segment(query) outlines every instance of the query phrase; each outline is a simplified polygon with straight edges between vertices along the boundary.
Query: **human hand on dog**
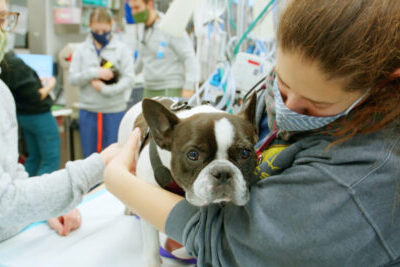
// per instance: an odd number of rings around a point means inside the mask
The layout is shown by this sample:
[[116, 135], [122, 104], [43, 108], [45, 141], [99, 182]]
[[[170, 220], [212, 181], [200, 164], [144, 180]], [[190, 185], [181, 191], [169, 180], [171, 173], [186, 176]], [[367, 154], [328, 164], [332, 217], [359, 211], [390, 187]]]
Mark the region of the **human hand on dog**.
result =
[[95, 79], [91, 81], [91, 85], [96, 91], [101, 92], [103, 87], [105, 84], [105, 83], [97, 79]]
[[76, 207], [69, 212], [65, 215], [49, 219], [48, 222], [49, 226], [56, 231], [59, 235], [63, 236], [67, 236], [70, 232], [75, 230], [79, 228], [81, 224], [81, 216], [80, 212]]
[[136, 173], [136, 166], [137, 160], [139, 157], [139, 152], [141, 143], [140, 139], [141, 133], [139, 128], [135, 128], [135, 129], [130, 135], [127, 141], [123, 146], [120, 152], [111, 160], [110, 164], [116, 165], [121, 168], [123, 168], [134, 174]]
[[98, 73], [98, 77], [103, 80], [107, 81], [112, 79], [113, 77], [114, 79], [114, 74], [111, 69], [105, 68], [100, 67]]
[[121, 150], [121, 146], [116, 143], [114, 143], [105, 148], [100, 154], [106, 166]]

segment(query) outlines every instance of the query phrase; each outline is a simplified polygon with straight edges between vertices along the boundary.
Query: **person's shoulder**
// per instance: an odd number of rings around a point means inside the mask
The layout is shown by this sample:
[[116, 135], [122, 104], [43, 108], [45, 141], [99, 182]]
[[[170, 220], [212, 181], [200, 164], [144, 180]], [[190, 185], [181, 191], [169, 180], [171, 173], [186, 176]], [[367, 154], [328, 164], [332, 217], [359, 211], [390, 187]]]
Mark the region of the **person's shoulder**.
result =
[[93, 45], [91, 40], [89, 35], [85, 40], [81, 42], [76, 44], [74, 51], [79, 51], [79, 52], [83, 51], [88, 48], [92, 46]]
[[395, 171], [393, 168], [387, 168], [381, 169], [382, 166], [395, 166], [400, 160], [400, 135], [393, 133], [391, 129], [387, 129], [368, 134], [359, 134], [342, 143], [333, 143], [336, 139], [331, 136], [309, 136], [298, 141], [296, 145], [300, 147], [299, 151], [296, 155], [296, 160], [298, 164], [310, 164], [327, 173], [332, 174], [336, 180], [340, 180], [343, 185], [349, 186], [356, 183], [365, 176], [375, 172], [384, 172], [390, 175]]
[[121, 40], [117, 39], [118, 38], [113, 38], [111, 43], [110, 44], [117, 49], [125, 51], [130, 51], [130, 49], [128, 45], [129, 44], [127, 44]]
[[13, 80], [18, 79], [25, 76], [31, 69], [22, 59], [17, 56], [14, 52], [10, 51], [10, 52], [6, 53], [3, 60], [1, 64], [1, 77], [5, 79], [8, 77], [8, 78]]
[[20, 58], [12, 51], [8, 51], [4, 56], [4, 58], [3, 60], [5, 64], [11, 64], [15, 65], [24, 64], [24, 61]]
[[308, 150], [306, 149], [324, 150], [326, 154], [330, 154], [334, 157], [339, 157], [349, 155], [355, 155], [350, 158], [360, 157], [364, 154], [373, 157], [379, 158], [379, 156], [374, 156], [381, 152], [386, 153], [398, 147], [400, 142], [400, 137], [398, 134], [394, 134], [392, 128], [388, 129], [379, 130], [372, 133], [364, 134], [358, 134], [347, 140], [340, 143], [340, 138], [335, 138], [329, 135], [313, 135], [303, 138], [299, 141], [303, 149]]

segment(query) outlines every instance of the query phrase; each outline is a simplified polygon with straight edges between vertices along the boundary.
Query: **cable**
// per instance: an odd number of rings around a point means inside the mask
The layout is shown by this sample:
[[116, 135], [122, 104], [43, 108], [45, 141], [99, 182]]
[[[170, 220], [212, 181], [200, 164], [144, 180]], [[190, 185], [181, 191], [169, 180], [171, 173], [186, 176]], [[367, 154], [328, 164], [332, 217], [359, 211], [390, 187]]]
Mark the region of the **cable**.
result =
[[239, 51], [239, 49], [242, 43], [247, 37], [247, 36], [253, 29], [256, 25], [261, 19], [275, 1], [276, 0], [271, 0], [265, 7], [262, 11], [252, 23], [248, 28], [239, 41], [234, 50], [233, 55], [236, 55]]
[[232, 4], [232, 0], [228, 0], [228, 15], [227, 13], [228, 17], [228, 20], [230, 24], [234, 31], [238, 30], [237, 29], [237, 27], [235, 23], [232, 18], [232, 12], [231, 8]]

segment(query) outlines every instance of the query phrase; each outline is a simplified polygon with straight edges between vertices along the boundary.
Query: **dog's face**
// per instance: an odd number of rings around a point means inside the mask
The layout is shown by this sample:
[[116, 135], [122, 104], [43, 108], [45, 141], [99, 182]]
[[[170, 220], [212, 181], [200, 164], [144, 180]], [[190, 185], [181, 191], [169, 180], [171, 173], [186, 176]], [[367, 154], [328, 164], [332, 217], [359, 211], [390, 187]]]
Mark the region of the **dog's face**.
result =
[[256, 99], [254, 95], [246, 108], [237, 116], [224, 113], [200, 113], [184, 119], [180, 119], [156, 101], [148, 99], [143, 100], [143, 113], [149, 125], [151, 134], [158, 146], [171, 152], [171, 173], [178, 185], [185, 190], [187, 199], [191, 204], [199, 206], [221, 202], [231, 202], [237, 205], [245, 205], [249, 198], [248, 183], [256, 166], [256, 155], [253, 147], [257, 137], [254, 122]]

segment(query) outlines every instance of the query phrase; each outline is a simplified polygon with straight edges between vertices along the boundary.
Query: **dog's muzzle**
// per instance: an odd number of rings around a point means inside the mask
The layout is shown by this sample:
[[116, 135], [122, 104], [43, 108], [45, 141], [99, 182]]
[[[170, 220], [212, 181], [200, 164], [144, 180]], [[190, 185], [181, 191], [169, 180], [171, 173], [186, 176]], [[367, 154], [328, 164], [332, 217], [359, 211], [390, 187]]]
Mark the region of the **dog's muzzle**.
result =
[[233, 204], [241, 206], [246, 204], [249, 198], [249, 193], [246, 182], [240, 169], [228, 160], [214, 160], [209, 164], [200, 172], [191, 189], [186, 191], [186, 199], [192, 204], [198, 206], [203, 206], [211, 203], [228, 202], [232, 202]]

